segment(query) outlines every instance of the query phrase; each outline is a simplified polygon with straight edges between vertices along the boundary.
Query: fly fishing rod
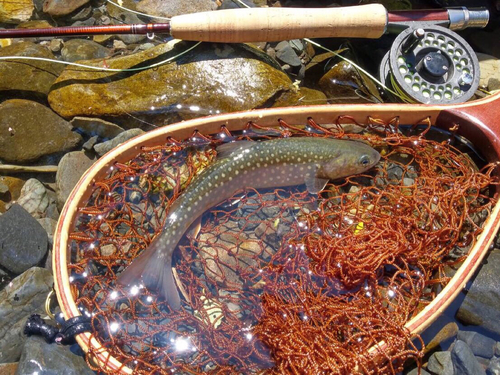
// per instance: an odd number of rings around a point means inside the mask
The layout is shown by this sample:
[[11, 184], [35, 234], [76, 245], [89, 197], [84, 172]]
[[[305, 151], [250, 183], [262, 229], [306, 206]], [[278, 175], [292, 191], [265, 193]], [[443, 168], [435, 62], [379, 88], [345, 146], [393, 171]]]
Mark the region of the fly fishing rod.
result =
[[277, 41], [305, 38], [324, 38], [335, 37], [358, 38], [380, 38], [386, 31], [398, 32], [416, 23], [443, 26], [453, 30], [463, 29], [469, 27], [485, 27], [489, 20], [489, 12], [483, 8], [466, 9], [468, 8], [388, 12], [382, 4], [371, 4], [362, 6], [322, 8], [259, 8], [231, 9], [174, 16], [169, 22], [163, 23], [133, 24], [98, 26], [39, 28], [31, 29], [0, 29], [0, 38], [14, 38], [114, 34], [167, 34], [177, 39], [197, 41], [234, 43], [246, 42]]

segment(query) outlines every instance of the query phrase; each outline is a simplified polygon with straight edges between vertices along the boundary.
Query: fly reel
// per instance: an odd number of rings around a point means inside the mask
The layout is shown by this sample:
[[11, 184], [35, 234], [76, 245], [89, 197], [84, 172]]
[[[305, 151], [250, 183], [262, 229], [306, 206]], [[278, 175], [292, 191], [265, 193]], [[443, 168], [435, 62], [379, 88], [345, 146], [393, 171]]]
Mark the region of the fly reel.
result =
[[467, 42], [455, 32], [439, 26], [432, 26], [423, 28], [409, 28], [400, 33], [396, 38], [389, 52], [384, 56], [380, 68], [380, 80], [388, 87], [398, 94], [398, 98], [388, 93], [394, 101], [401, 101], [410, 103], [445, 104], [465, 102], [472, 97], [478, 87], [480, 75], [477, 56]]

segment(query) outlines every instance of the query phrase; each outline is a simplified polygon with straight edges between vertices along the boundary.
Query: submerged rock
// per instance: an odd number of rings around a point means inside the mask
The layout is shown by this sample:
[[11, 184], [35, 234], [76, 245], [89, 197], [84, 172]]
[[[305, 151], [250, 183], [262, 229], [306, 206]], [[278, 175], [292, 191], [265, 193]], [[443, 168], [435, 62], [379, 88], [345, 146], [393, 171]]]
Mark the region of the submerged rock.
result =
[[29, 179], [24, 185], [17, 203], [23, 207], [28, 213], [35, 218], [49, 217], [55, 219], [59, 218], [55, 202], [55, 194], [45, 188], [45, 186], [39, 181], [35, 179]]
[[[41, 98], [45, 99], [53, 83], [65, 67], [60, 64], [41, 61], [13, 60], [11, 61], [0, 61], [0, 96], [2, 99], [11, 98]], [[40, 45], [29, 42], [19, 42], [6, 47], [0, 48], [0, 57], [9, 56], [25, 56], [38, 57], [50, 59], [56, 59], [51, 51]]]
[[91, 137], [97, 136], [102, 139], [107, 139], [114, 138], [125, 130], [119, 126], [107, 121], [101, 120], [103, 119], [80, 117], [78, 116], [73, 118], [70, 122], [74, 129], [76, 129]]
[[17, 24], [29, 20], [31, 17], [34, 7], [32, 0], [18, 0], [14, 1], [10, 0], [0, 0], [0, 23], [6, 23]]
[[[297, 101], [298, 94], [290, 79], [279, 68], [275, 61], [257, 49], [243, 44], [216, 44], [204, 43], [170, 63], [166, 63], [154, 68], [136, 72], [104, 72], [67, 68], [57, 80], [49, 96], [49, 103], [56, 112], [65, 117], [80, 116], [121, 116], [133, 113], [149, 113], [159, 117], [179, 119], [185, 119], [223, 112], [230, 112], [255, 108], [270, 107], [278, 102], [282, 105], [293, 104]], [[181, 42], [174, 45], [164, 44], [133, 55], [105, 60], [110, 68], [138, 68], [161, 62], [184, 51], [194, 44]], [[102, 66], [102, 61], [87, 61], [86, 64]], [[289, 96], [288, 100], [284, 102], [282, 98]]]
[[108, 141], [94, 145], [94, 149], [97, 154], [101, 156], [103, 155], [120, 144], [136, 136], [140, 135], [144, 133], [144, 131], [140, 129], [131, 129], [121, 133], [114, 138]]
[[19, 274], [40, 263], [46, 254], [48, 249], [48, 238], [45, 229], [25, 210], [19, 204], [14, 204], [6, 213], [0, 216], [0, 265], [15, 274]]
[[79, 151], [75, 151], [66, 154], [61, 160], [58, 166], [58, 170], [56, 175], [57, 199], [57, 206], [59, 210], [61, 210], [72, 190], [86, 170], [94, 163], [96, 159], [87, 156], [85, 152]]
[[345, 61], [341, 61], [335, 65], [320, 79], [319, 84], [322, 90], [326, 95], [329, 103], [367, 103], [372, 102], [381, 104], [382, 100], [375, 84], [364, 74], [358, 71], [351, 63]]
[[80, 60], [87, 60], [92, 59], [103, 58], [108, 57], [110, 53], [109, 49], [95, 42], [90, 40], [80, 39], [72, 39], [64, 43], [64, 47], [62, 48], [61, 53], [62, 58], [66, 61], [72, 62]]
[[58, 375], [60, 374], [69, 375], [93, 375], [94, 373], [88, 366], [84, 358], [72, 352], [70, 347], [54, 344], [47, 344], [44, 339], [36, 336], [33, 336], [26, 339], [26, 340], [19, 363], [18, 374]]
[[43, 314], [45, 301], [48, 294], [52, 288], [53, 280], [51, 272], [45, 269], [36, 267], [30, 269], [10, 282], [0, 293], [0, 363], [9, 362], [14, 362], [19, 360], [26, 336], [23, 334], [24, 326], [28, 317], [34, 313]]
[[192, 0], [188, 1], [176, 0], [171, 1], [157, 0], [142, 0], [137, 4], [137, 8], [140, 12], [163, 17], [172, 17], [178, 15], [198, 12], [215, 10], [218, 7], [214, 0]]
[[82, 139], [80, 135], [71, 131], [71, 125], [66, 121], [58, 116], [48, 108], [38, 103], [20, 99], [11, 99], [0, 104], [0, 152], [0, 158], [7, 162], [12, 162], [17, 164], [34, 161], [42, 156], [69, 150], [76, 146]]
[[457, 319], [466, 324], [471, 325], [480, 325], [484, 328], [496, 334], [500, 334], [500, 326], [498, 323], [500, 320], [500, 285], [498, 281], [498, 276], [500, 273], [500, 249], [493, 249], [488, 256], [480, 271], [474, 280], [466, 296], [457, 313]]
[[43, 12], [50, 14], [52, 16], [63, 16], [68, 14], [72, 12], [85, 4], [89, 2], [89, 0], [46, 0], [43, 4]]

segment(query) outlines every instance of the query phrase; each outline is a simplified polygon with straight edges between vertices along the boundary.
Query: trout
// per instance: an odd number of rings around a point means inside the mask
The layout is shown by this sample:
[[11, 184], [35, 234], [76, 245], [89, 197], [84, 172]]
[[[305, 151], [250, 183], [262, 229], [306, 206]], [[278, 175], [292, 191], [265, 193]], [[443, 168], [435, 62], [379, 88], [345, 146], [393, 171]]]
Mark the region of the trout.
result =
[[260, 188], [282, 187], [305, 184], [310, 193], [316, 194], [322, 190], [328, 181], [362, 173], [374, 166], [380, 160], [380, 153], [363, 143], [354, 141], [314, 137], [298, 137], [296, 138], [284, 138], [262, 141], [242, 141], [225, 144], [217, 148], [217, 160], [198, 175], [179, 197], [170, 207], [166, 221], [162, 230], [151, 243], [118, 277], [119, 284], [126, 285], [140, 282], [150, 290], [157, 290], [173, 310], [180, 309], [180, 297], [172, 273], [172, 255], [178, 243], [191, 224], [208, 209], [229, 198], [238, 191], [247, 187]]

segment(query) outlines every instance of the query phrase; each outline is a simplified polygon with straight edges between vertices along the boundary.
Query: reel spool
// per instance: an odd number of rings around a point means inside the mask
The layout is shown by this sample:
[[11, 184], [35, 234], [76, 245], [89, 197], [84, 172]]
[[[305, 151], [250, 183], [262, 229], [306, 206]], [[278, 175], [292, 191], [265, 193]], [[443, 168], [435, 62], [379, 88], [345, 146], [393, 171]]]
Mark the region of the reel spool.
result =
[[451, 30], [438, 26], [432, 26], [423, 28], [409, 28], [400, 33], [395, 40], [390, 51], [383, 57], [380, 69], [380, 80], [388, 87], [399, 94], [399, 98], [387, 93], [394, 101], [401, 101], [409, 103], [440, 104], [447, 104], [464, 102], [471, 98], [478, 87], [480, 75], [478, 59], [471, 47], [464, 39]]

